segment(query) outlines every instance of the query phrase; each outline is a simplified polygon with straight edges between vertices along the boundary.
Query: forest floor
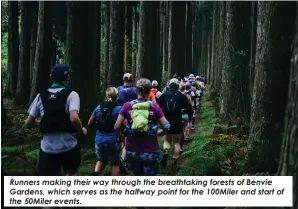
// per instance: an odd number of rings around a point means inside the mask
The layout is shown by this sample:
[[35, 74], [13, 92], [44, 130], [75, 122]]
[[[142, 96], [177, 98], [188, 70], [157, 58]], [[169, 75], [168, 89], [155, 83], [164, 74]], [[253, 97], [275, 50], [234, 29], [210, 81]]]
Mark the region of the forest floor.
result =
[[[178, 176], [198, 176], [205, 175], [209, 176], [236, 175], [242, 175], [245, 154], [247, 149], [247, 140], [234, 135], [213, 134], [213, 130], [216, 123], [216, 114], [214, 104], [209, 98], [208, 91], [206, 91], [200, 112], [197, 116], [196, 123], [196, 130], [193, 134], [192, 140], [185, 143], [184, 148], [184, 152], [179, 159], [178, 169], [174, 170], [167, 168], [161, 170], [159, 175]], [[6, 127], [2, 125], [1, 154], [1, 168], [5, 175], [34, 175], [38, 156], [41, 136], [37, 129], [27, 129], [24, 125], [24, 121], [27, 116], [27, 109], [13, 105], [12, 100], [4, 99], [4, 103], [9, 119], [14, 124]], [[93, 171], [96, 161], [96, 157], [93, 144], [94, 140], [90, 138], [90, 143], [82, 146], [82, 163], [79, 171], [79, 175], [88, 175]], [[108, 165], [102, 175], [110, 175], [110, 169]], [[162, 139], [159, 139], [161, 149], [163, 144]], [[168, 161], [168, 166], [172, 163]]]

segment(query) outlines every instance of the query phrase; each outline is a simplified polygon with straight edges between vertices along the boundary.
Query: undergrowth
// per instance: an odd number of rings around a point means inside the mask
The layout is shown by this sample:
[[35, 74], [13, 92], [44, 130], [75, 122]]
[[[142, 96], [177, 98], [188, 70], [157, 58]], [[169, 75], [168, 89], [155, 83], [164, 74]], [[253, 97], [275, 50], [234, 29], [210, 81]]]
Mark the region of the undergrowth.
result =
[[197, 127], [197, 136], [195, 136], [187, 151], [184, 152], [182, 156], [184, 162], [180, 170], [177, 175], [182, 176], [188, 176], [209, 175], [207, 176], [216, 175], [242, 175], [244, 160], [247, 144], [246, 140], [235, 135], [212, 134], [214, 126], [216, 123], [216, 112], [214, 103], [206, 100], [202, 103], [200, 121]]

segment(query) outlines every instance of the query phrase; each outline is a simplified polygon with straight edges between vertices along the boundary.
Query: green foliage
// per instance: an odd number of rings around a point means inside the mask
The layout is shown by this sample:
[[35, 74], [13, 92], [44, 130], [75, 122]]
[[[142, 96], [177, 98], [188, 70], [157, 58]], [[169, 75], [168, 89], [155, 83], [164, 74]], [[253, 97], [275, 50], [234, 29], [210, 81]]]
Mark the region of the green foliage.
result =
[[245, 140], [240, 140], [237, 136], [231, 135], [218, 135], [212, 134], [214, 125], [216, 120], [215, 115], [216, 115], [214, 105], [209, 101], [204, 101], [201, 110], [201, 119], [199, 124], [197, 128], [199, 135], [195, 137], [188, 150], [183, 153], [182, 157], [184, 161], [182, 168], [177, 175], [181, 176], [202, 175], [239, 175], [242, 171], [243, 165], [246, 149], [247, 144]]
[[4, 32], [2, 35], [1, 40], [2, 38], [1, 43], [1, 67], [2, 75], [1, 73], [2, 79], [7, 79], [7, 73], [8, 51], [8, 32]]

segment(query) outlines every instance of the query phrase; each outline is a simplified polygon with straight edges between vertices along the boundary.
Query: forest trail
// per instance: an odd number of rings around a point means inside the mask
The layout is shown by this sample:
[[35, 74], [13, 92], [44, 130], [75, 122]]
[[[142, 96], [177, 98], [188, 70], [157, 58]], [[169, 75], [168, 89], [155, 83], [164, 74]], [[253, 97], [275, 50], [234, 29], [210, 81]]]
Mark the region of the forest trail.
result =
[[[192, 134], [192, 140], [186, 141], [183, 149], [184, 151], [178, 162], [178, 169], [172, 169], [168, 166], [160, 170], [160, 175], [182, 175], [186, 176], [193, 175], [229, 175], [233, 173], [237, 174], [241, 173], [244, 159], [246, 140], [242, 140], [238, 137], [233, 135], [213, 134], [213, 130], [216, 122], [215, 108], [213, 102], [209, 98], [209, 92], [207, 90], [202, 102], [200, 113], [196, 115], [196, 127]], [[39, 151], [40, 140], [41, 136], [38, 129], [28, 129], [24, 127], [24, 121], [27, 117], [26, 108], [13, 105], [12, 100], [4, 99], [4, 105], [7, 110], [9, 118], [14, 126], [2, 127], [2, 169], [5, 168], [4, 172], [10, 175], [34, 175]], [[89, 175], [93, 171], [96, 160], [94, 149], [94, 144], [93, 135], [91, 134], [85, 141], [82, 150], [82, 163], [79, 171], [79, 175]], [[108, 165], [101, 175], [110, 175], [110, 169]], [[162, 151], [163, 143], [162, 138], [160, 138], [159, 143]], [[171, 158], [169, 158], [168, 165], [171, 165]], [[130, 172], [128, 175], [132, 175]]]

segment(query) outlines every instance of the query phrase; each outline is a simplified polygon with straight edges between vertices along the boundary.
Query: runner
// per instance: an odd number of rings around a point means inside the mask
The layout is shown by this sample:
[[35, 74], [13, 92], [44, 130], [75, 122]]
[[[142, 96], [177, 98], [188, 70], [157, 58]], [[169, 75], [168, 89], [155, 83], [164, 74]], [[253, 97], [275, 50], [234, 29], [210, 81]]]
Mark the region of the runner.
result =
[[121, 105], [129, 101], [131, 101], [137, 98], [137, 91], [135, 87], [133, 87], [133, 81], [134, 83], [133, 75], [129, 73], [125, 73], [123, 77], [124, 84], [123, 85], [118, 87], [119, 96], [118, 103]]
[[152, 83], [152, 88], [148, 98], [149, 100], [153, 101], [152, 98], [154, 98], [157, 103], [158, 98], [160, 97], [161, 93], [157, 88], [158, 88], [158, 82], [155, 80], [153, 80]]
[[[183, 109], [182, 112], [182, 116], [183, 126], [184, 130], [183, 128], [184, 135], [183, 133], [180, 141], [180, 155], [183, 151], [183, 147], [185, 140], [186, 137], [187, 139], [187, 136], [190, 136], [190, 132], [191, 124], [189, 120], [188, 122], [188, 115], [186, 109]], [[181, 92], [186, 95], [187, 98], [190, 104], [192, 104], [191, 98], [188, 94], [184, 93], [185, 89], [185, 86], [180, 86], [180, 92]]]
[[126, 118], [128, 122], [125, 130], [125, 134], [127, 137], [126, 143], [127, 157], [126, 155], [127, 161], [131, 170], [135, 176], [153, 176], [157, 175], [159, 168], [160, 152], [157, 137], [158, 125], [159, 121], [164, 132], [169, 131], [170, 126], [158, 104], [152, 102], [147, 100], [152, 85], [148, 79], [143, 78], [143, 79], [138, 80], [136, 86], [138, 90], [138, 99], [131, 102], [127, 102], [122, 108], [115, 125], [115, 130], [120, 135], [121, 125]]
[[[123, 85], [118, 87], [119, 97], [118, 101], [119, 105], [124, 105], [124, 103], [134, 100], [137, 98], [137, 90], [133, 85], [134, 80], [133, 75], [129, 73], [125, 73], [123, 77], [123, 81], [124, 83]], [[121, 174], [125, 174], [126, 172], [126, 167], [125, 158], [126, 154], [125, 143], [125, 138], [122, 143], [122, 156], [120, 160], [121, 161], [120, 168], [120, 172]]]
[[[51, 75], [52, 84], [50, 88], [37, 95], [30, 107], [28, 113], [30, 114], [24, 123], [29, 127], [39, 126], [42, 137], [37, 170], [38, 175], [45, 176], [54, 176], [59, 175], [62, 167], [66, 175], [77, 175], [79, 166], [81, 162], [81, 155], [79, 142], [76, 137], [77, 133], [85, 135], [87, 134], [87, 130], [83, 127], [79, 116], [80, 102], [79, 96], [77, 92], [73, 91], [66, 87], [70, 79], [70, 69], [65, 65], [61, 64], [57, 64], [52, 68]], [[41, 115], [41, 121], [35, 119]]]
[[[196, 129], [194, 127], [194, 121], [195, 123], [194, 119], [196, 116], [196, 92], [195, 94], [196, 89], [194, 89], [190, 83], [191, 82], [187, 82], [185, 85], [185, 89], [184, 93], [190, 97], [191, 99], [191, 105], [193, 109], [193, 111], [192, 124], [190, 128], [192, 130]], [[190, 134], [187, 134], [186, 137], [186, 139], [191, 139]]]
[[88, 127], [95, 123], [96, 127], [95, 148], [97, 157], [97, 161], [93, 175], [100, 175], [105, 166], [110, 162], [112, 167], [112, 176], [119, 176], [120, 172], [120, 152], [121, 146], [118, 140], [118, 138], [114, 130], [114, 126], [121, 108], [117, 103], [118, 98], [119, 96], [117, 88], [111, 87], [106, 90], [106, 102], [102, 104], [97, 106], [93, 112], [88, 122]]
[[183, 133], [183, 126], [181, 113], [182, 109], [186, 109], [188, 116], [189, 121], [191, 121], [193, 112], [190, 104], [186, 96], [182, 94], [182, 93], [178, 91], [179, 83], [178, 79], [172, 78], [169, 83], [169, 89], [166, 93], [161, 95], [159, 99], [160, 104], [164, 112], [166, 117], [171, 125], [170, 130], [167, 134], [164, 139], [164, 154], [161, 163], [162, 166], [166, 166], [170, 147], [170, 142], [171, 138], [173, 138], [175, 145], [174, 144], [175, 149], [173, 157], [173, 166], [177, 167], [177, 160], [180, 154], [180, 140]]

